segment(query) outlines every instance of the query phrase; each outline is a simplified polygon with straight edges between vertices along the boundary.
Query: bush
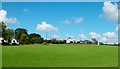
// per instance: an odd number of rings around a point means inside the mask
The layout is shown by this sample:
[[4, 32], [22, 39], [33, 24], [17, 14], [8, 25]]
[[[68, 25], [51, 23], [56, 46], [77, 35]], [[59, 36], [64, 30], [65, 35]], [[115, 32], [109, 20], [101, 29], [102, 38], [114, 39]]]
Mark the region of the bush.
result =
[[42, 45], [48, 45], [48, 43], [47, 42], [43, 42]]
[[19, 44], [13, 43], [11, 44], [13, 45], [17, 45]]
[[2, 40], [2, 45], [11, 45], [7, 42], [4, 42], [4, 40]]
[[75, 43], [72, 41], [70, 41], [70, 43]]
[[11, 45], [9, 43], [3, 42], [2, 45]]
[[22, 34], [21, 38], [20, 39], [20, 44], [28, 44], [29, 43], [28, 39], [29, 40], [28, 36], [26, 34]]
[[104, 45], [104, 43], [100, 42], [99, 41], [99, 45]]

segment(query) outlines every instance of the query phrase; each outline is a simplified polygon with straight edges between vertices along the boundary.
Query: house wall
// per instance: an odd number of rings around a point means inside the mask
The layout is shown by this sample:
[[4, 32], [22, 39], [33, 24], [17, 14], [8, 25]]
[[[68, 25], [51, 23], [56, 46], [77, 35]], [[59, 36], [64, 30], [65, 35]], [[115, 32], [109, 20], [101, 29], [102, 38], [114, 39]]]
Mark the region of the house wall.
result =
[[19, 41], [18, 43], [16, 39], [12, 39], [11, 43], [14, 43], [19, 44]]

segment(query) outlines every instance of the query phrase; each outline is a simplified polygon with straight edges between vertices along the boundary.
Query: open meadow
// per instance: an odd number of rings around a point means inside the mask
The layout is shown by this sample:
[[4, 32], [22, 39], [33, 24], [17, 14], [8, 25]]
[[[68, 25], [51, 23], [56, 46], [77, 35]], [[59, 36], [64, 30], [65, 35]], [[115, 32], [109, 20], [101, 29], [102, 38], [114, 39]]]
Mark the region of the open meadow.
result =
[[2, 49], [2, 55], [3, 67], [117, 67], [118, 63], [118, 47], [116, 46], [109, 46], [103, 45], [105, 46], [98, 45], [100, 46], [96, 45], [74, 44], [51, 44], [47, 45], [30, 45], [12, 46], [3, 46]]

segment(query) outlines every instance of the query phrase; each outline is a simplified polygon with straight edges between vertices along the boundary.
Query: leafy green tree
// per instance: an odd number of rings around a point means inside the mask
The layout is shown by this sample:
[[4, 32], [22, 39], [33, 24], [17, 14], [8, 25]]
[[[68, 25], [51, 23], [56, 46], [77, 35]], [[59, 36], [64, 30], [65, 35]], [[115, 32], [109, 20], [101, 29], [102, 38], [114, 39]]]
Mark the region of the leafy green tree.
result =
[[51, 38], [51, 43], [56, 44], [60, 44], [61, 42], [61, 41], [54, 38], [52, 40]]
[[35, 44], [35, 38], [31, 38], [31, 40], [29, 37], [29, 43], [34, 44]]
[[0, 22], [0, 37], [6, 38], [6, 34], [5, 30], [7, 27], [4, 22]]
[[33, 44], [36, 43], [43, 43], [44, 41], [44, 40], [41, 36], [41, 35], [35, 33], [31, 33], [30, 35], [29, 33], [29, 42]]
[[91, 44], [93, 43], [89, 40], [85, 40], [86, 44]]
[[99, 42], [100, 45], [104, 45], [104, 43], [103, 42]]
[[52, 40], [51, 38], [51, 43], [56, 44], [57, 42], [57, 41], [54, 37]]
[[97, 42], [96, 38], [92, 38], [93, 45], [94, 44], [98, 44], [98, 40]]
[[12, 29], [6, 29], [5, 32], [6, 32], [6, 36], [5, 37], [8, 41], [10, 43], [12, 38], [14, 37], [14, 30]]
[[4, 22], [0, 22], [0, 37], [4, 37], [3, 38], [10, 41], [13, 36], [14, 38], [14, 30], [12, 29], [7, 28], [7, 27]]
[[17, 28], [15, 31], [15, 37], [17, 40], [21, 40], [20, 39], [23, 34], [28, 35], [27, 31], [29, 30], [22, 28]]
[[35, 39], [35, 43], [38, 43], [36, 44], [40, 43], [40, 37], [36, 37]]
[[29, 43], [29, 39], [27, 35], [26, 34], [22, 34], [19, 42], [21, 43], [19, 44], [28, 44]]

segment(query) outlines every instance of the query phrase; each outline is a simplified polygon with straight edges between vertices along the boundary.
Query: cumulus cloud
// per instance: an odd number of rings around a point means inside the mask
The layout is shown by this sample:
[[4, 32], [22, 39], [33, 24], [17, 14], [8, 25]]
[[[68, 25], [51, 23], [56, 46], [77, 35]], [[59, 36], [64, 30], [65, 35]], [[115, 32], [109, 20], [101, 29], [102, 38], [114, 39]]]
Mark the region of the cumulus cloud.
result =
[[68, 38], [70, 37], [73, 38], [74, 36], [70, 34], [67, 34], [65, 35], [67, 39]]
[[114, 33], [116, 32], [106, 32], [101, 35], [94, 32], [90, 32], [89, 35], [93, 38], [95, 38], [99, 41], [105, 43], [118, 43], [118, 36]]
[[86, 38], [84, 34], [79, 34], [79, 36], [81, 39]]
[[103, 34], [103, 38], [101, 40], [102, 42], [107, 43], [107, 42], [112, 43], [117, 42], [117, 34], [116, 36], [115, 32], [107, 32]]
[[90, 32], [89, 34], [92, 38], [96, 38], [97, 39], [101, 37], [100, 34], [98, 34], [94, 32]]
[[81, 23], [85, 20], [84, 19], [83, 17], [76, 18], [78, 17], [73, 17], [73, 18], [75, 21], [75, 23]]
[[71, 21], [69, 20], [64, 20], [62, 21], [59, 22], [66, 25], [71, 24]]
[[58, 35], [53, 35], [53, 38], [58, 39], [61, 37]]
[[0, 22], [11, 23], [13, 24], [18, 22], [16, 18], [15, 17], [9, 18], [7, 16], [7, 11], [3, 10], [0, 10]]
[[100, 17], [106, 18], [107, 20], [114, 21], [118, 21], [118, 6], [115, 2], [114, 4], [109, 1], [105, 1], [104, 4], [103, 8], [102, 9], [104, 13], [105, 14], [100, 14]]
[[50, 32], [54, 32], [58, 31], [58, 28], [55, 27], [50, 24], [45, 23], [47, 22], [42, 22], [42, 24], [38, 24], [36, 28], [37, 31]]
[[63, 21], [64, 24], [70, 24], [72, 23], [68, 20]]
[[17, 23], [18, 22], [16, 18], [14, 16], [13, 18], [9, 18], [4, 21], [7, 23]]
[[104, 43], [106, 43], [110, 40], [108, 38], [104, 37], [100, 40]]
[[111, 39], [115, 39], [116, 38], [116, 34], [113, 32], [107, 32], [103, 34], [103, 36], [108, 38]]

